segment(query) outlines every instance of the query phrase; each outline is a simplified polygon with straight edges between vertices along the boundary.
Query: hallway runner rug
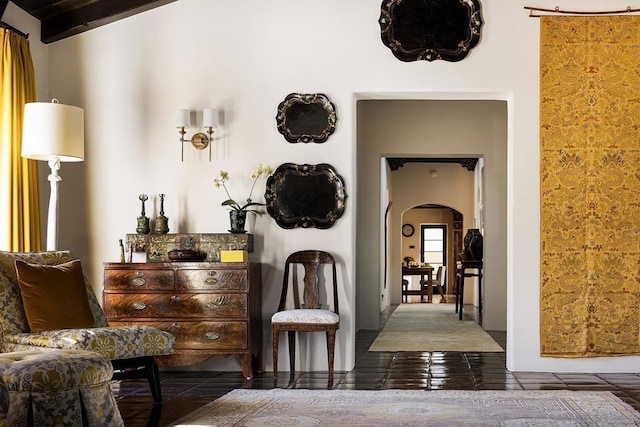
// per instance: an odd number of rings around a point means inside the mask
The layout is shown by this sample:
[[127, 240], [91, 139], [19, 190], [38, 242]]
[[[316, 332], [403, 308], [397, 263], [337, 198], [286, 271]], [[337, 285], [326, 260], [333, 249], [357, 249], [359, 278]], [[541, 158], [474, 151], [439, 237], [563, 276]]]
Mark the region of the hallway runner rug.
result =
[[370, 347], [368, 351], [385, 352], [412, 351], [447, 351], [470, 352], [504, 352], [503, 348], [486, 332], [475, 322], [465, 315], [462, 321], [458, 319], [454, 304], [442, 303], [438, 304], [416, 303], [416, 304], [400, 304], [392, 314], [382, 330]]
[[610, 426], [623, 427], [640, 425], [640, 414], [610, 392], [559, 391], [473, 391], [451, 390], [426, 391], [412, 390], [299, 390], [283, 389], [261, 390], [236, 389], [177, 421], [173, 426], [410, 426], [546, 426]]

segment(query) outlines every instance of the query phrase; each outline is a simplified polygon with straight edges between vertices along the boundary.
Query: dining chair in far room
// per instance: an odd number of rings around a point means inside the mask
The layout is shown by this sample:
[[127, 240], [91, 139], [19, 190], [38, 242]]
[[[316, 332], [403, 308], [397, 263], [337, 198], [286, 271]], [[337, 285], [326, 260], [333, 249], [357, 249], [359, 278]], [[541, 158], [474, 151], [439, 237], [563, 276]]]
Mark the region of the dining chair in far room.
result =
[[[439, 266], [436, 272], [436, 277], [432, 281], [432, 286], [440, 295], [442, 299], [441, 302], [446, 302], [446, 266], [442, 265], [443, 266]], [[421, 281], [421, 286], [427, 286], [426, 281]]]
[[402, 281], [402, 302], [404, 303], [408, 303], [408, 298], [409, 282], [408, 280], [403, 278]]
[[[295, 334], [302, 331], [311, 332], [325, 332], [327, 341], [329, 384], [332, 385], [334, 369], [335, 336], [339, 326], [338, 289], [335, 259], [330, 253], [318, 250], [304, 250], [293, 253], [288, 256], [285, 265], [281, 297], [278, 310], [271, 318], [273, 355], [273, 365], [274, 381], [277, 377], [279, 332], [284, 331], [288, 332], [290, 367], [291, 377], [295, 371]], [[319, 287], [321, 267], [331, 267], [332, 277], [322, 277], [322, 282], [327, 284], [327, 290], [321, 293]], [[320, 301], [320, 296], [325, 294], [328, 301], [331, 294], [328, 284], [332, 284], [333, 302], [332, 306], [323, 307]], [[299, 267], [304, 267], [304, 278], [301, 284], [297, 271]], [[300, 287], [302, 287], [302, 303], [300, 299]]]

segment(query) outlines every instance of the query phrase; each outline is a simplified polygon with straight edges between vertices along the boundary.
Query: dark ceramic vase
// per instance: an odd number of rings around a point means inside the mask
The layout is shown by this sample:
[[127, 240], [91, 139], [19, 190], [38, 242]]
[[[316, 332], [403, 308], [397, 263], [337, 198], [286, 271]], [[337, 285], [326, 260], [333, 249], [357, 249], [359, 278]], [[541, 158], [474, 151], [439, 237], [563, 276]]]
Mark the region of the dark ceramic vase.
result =
[[476, 261], [481, 261], [483, 258], [483, 237], [479, 230], [480, 229], [469, 229], [466, 234], [464, 238], [464, 254], [465, 260]]
[[156, 217], [154, 230], [156, 234], [167, 234], [169, 231], [168, 223], [168, 219], [165, 215], [160, 215]]
[[246, 233], [245, 227], [246, 217], [247, 211], [229, 210], [230, 222], [230, 228], [229, 232], [236, 234], [242, 233]]
[[137, 219], [137, 225], [136, 232], [139, 234], [146, 234], [150, 233], [150, 227], [149, 218], [145, 216], [139, 216]]

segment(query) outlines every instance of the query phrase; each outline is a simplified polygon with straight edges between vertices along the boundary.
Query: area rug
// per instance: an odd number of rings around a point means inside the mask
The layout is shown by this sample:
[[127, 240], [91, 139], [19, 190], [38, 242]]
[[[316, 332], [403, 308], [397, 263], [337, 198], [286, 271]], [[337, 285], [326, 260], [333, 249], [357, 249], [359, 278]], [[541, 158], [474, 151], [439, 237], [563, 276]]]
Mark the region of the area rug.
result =
[[628, 405], [609, 392], [561, 391], [475, 391], [361, 390], [292, 390], [288, 389], [256, 390], [237, 389], [203, 407], [173, 424], [173, 426], [397, 426], [561, 426], [640, 426], [640, 414]]
[[461, 321], [455, 311], [455, 305], [446, 303], [435, 304], [418, 303], [414, 304], [402, 304], [397, 307], [368, 351], [385, 352], [412, 351], [448, 351], [471, 352], [504, 352], [503, 348], [487, 333], [476, 323], [465, 315]]

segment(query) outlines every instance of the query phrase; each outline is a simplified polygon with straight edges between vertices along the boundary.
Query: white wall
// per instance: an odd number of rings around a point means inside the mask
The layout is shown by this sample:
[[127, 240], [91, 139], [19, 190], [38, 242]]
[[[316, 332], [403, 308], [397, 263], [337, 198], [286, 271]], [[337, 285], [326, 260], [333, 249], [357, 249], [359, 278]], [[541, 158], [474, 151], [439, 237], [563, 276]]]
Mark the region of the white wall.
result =
[[[97, 289], [101, 288], [102, 262], [118, 259], [117, 240], [134, 229], [139, 210], [138, 193], [167, 194], [165, 209], [172, 231], [225, 232], [229, 218], [220, 204], [224, 196], [212, 187], [212, 179], [222, 167], [236, 178], [244, 175], [258, 162], [331, 163], [346, 180], [349, 199], [344, 217], [330, 230], [282, 230], [266, 216], [256, 220], [257, 257], [263, 264], [263, 308], [265, 321], [275, 309], [283, 261], [290, 251], [312, 247], [329, 250], [338, 256], [344, 288], [341, 304], [342, 319], [337, 346], [336, 369], [351, 369], [354, 359], [355, 316], [379, 308], [379, 299], [372, 302], [355, 291], [361, 270], [355, 268], [363, 243], [356, 240], [356, 213], [361, 195], [356, 190], [356, 100], [371, 97], [465, 99], [495, 99], [508, 101], [507, 217], [492, 220], [507, 222], [508, 364], [509, 370], [609, 372], [636, 371], [640, 358], [564, 359], [539, 357], [539, 320], [538, 71], [539, 21], [528, 17], [520, 2], [489, 0], [482, 1], [484, 24], [480, 42], [463, 61], [452, 63], [443, 61], [402, 63], [380, 42], [379, 0], [327, 0], [320, 2], [293, 0], [182, 0], [46, 46], [50, 62], [36, 72], [48, 74], [48, 93], [37, 94], [42, 101], [55, 95], [63, 102], [86, 108], [86, 162], [62, 166], [60, 244], [80, 255]], [[324, 92], [338, 105], [338, 129], [325, 144], [309, 145], [289, 144], [277, 133], [274, 116], [278, 103], [290, 92]], [[175, 109], [213, 107], [225, 111], [212, 162], [207, 162], [205, 154], [189, 149], [182, 164], [175, 123]], [[583, 0], [579, 7], [584, 10], [624, 9], [627, 3], [620, 0]], [[305, 369], [326, 369], [323, 340], [314, 343], [315, 358], [302, 357]], [[572, 1], [538, 0], [538, 7], [576, 8]], [[270, 366], [270, 346], [265, 338], [264, 364]], [[222, 359], [208, 363], [213, 369], [232, 362]], [[283, 356], [280, 367], [288, 366]], [[380, 230], [377, 222], [371, 230]]]

